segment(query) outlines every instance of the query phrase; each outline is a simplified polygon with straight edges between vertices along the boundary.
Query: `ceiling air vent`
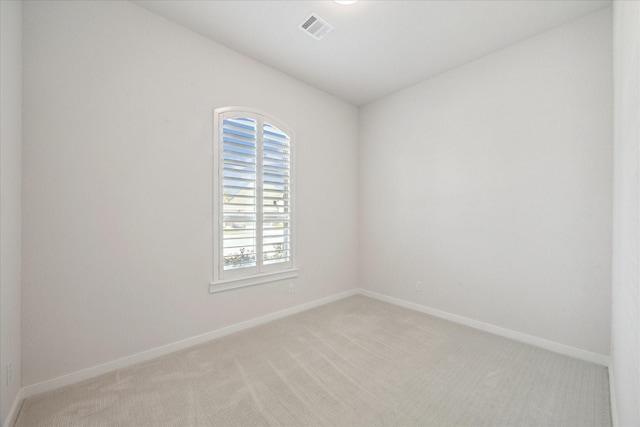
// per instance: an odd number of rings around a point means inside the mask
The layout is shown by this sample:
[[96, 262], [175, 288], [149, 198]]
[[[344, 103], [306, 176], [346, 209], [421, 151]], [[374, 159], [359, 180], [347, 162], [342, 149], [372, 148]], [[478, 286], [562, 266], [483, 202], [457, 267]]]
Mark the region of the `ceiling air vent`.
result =
[[329, 24], [321, 18], [315, 13], [311, 13], [311, 15], [304, 20], [299, 26], [299, 28], [312, 37], [317, 40], [321, 39], [329, 33], [334, 27]]

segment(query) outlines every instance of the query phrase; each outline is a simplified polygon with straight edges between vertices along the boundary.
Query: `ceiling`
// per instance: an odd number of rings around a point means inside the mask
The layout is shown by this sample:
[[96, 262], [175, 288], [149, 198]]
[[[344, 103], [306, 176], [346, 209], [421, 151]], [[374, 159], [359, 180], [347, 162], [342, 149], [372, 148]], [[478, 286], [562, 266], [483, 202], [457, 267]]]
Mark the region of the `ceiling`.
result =
[[[611, 5], [611, 0], [460, 0], [386, 1], [362, 0], [352, 5], [341, 5], [332, 1], [252, 0], [133, 0], [134, 3], [245, 55], [358, 106], [362, 105], [557, 26], [570, 20]], [[298, 28], [313, 11], [335, 28], [323, 40], [316, 40]]]

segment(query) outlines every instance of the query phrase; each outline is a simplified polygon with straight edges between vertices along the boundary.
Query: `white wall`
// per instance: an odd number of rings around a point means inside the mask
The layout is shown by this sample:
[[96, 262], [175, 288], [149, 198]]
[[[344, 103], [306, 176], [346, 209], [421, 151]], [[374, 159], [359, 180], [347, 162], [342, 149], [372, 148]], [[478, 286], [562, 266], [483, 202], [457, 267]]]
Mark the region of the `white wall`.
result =
[[[45, 2], [26, 2], [24, 9], [24, 197], [23, 384], [29, 385], [300, 304], [355, 288], [357, 280], [357, 109], [326, 94], [238, 54], [128, 2]], [[300, 273], [294, 295], [287, 294], [288, 280], [210, 295], [212, 236], [212, 120], [214, 107], [242, 105], [264, 110], [288, 123], [297, 134], [298, 249]]]
[[[0, 425], [4, 423], [20, 389], [21, 355], [20, 303], [21, 281], [21, 161], [22, 141], [22, 3], [18, 1], [4, 1], [0, 2], [0, 113], [0, 234], [1, 238], [0, 259], [0, 357], [1, 380], [0, 387]], [[7, 386], [6, 367], [12, 362], [12, 378]]]
[[640, 258], [640, 175], [640, 12], [640, 1], [615, 1], [614, 6], [614, 113], [614, 191], [612, 289], [612, 342], [611, 353], [612, 363], [611, 376], [615, 397], [616, 410], [620, 426], [636, 426], [640, 425]]
[[[612, 87], [610, 11], [602, 11], [496, 53], [367, 106], [360, 113], [360, 148], [358, 153], [358, 109], [203, 38], [127, 2], [27, 2], [24, 25], [24, 181], [23, 382], [26, 386], [356, 287], [359, 260], [360, 287], [604, 355], [609, 353], [611, 210]], [[211, 118], [214, 107], [241, 104], [266, 110], [294, 127], [298, 141], [299, 257], [302, 272], [294, 295], [288, 295], [286, 281], [210, 295], [206, 292], [211, 275]], [[416, 279], [425, 283], [421, 294], [414, 290]]]
[[[606, 9], [525, 41], [365, 106], [361, 111], [360, 136], [360, 286], [371, 291], [602, 355], [609, 355], [610, 339], [612, 116], [611, 10]], [[423, 292], [414, 290], [417, 280], [423, 281]]]

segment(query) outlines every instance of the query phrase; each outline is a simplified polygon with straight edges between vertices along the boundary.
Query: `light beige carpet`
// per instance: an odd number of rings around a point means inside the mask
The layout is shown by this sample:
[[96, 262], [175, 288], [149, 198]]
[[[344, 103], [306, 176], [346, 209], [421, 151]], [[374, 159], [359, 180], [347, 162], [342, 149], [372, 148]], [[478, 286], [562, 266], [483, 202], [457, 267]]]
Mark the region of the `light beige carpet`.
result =
[[192, 348], [74, 385], [26, 399], [17, 420], [16, 427], [59, 426], [256, 426], [267, 425], [300, 426], [610, 426], [608, 377], [606, 368], [516, 342], [362, 296], [355, 296]]

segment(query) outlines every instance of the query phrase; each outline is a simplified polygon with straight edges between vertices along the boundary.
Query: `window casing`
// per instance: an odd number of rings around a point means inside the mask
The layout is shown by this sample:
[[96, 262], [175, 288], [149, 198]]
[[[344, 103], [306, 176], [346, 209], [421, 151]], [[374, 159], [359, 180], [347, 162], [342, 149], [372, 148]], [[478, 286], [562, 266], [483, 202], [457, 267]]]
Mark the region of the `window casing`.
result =
[[298, 274], [294, 268], [294, 217], [293, 132], [281, 122], [255, 110], [231, 107], [214, 110], [214, 117], [214, 273], [214, 279], [210, 288], [211, 292], [293, 277]]

